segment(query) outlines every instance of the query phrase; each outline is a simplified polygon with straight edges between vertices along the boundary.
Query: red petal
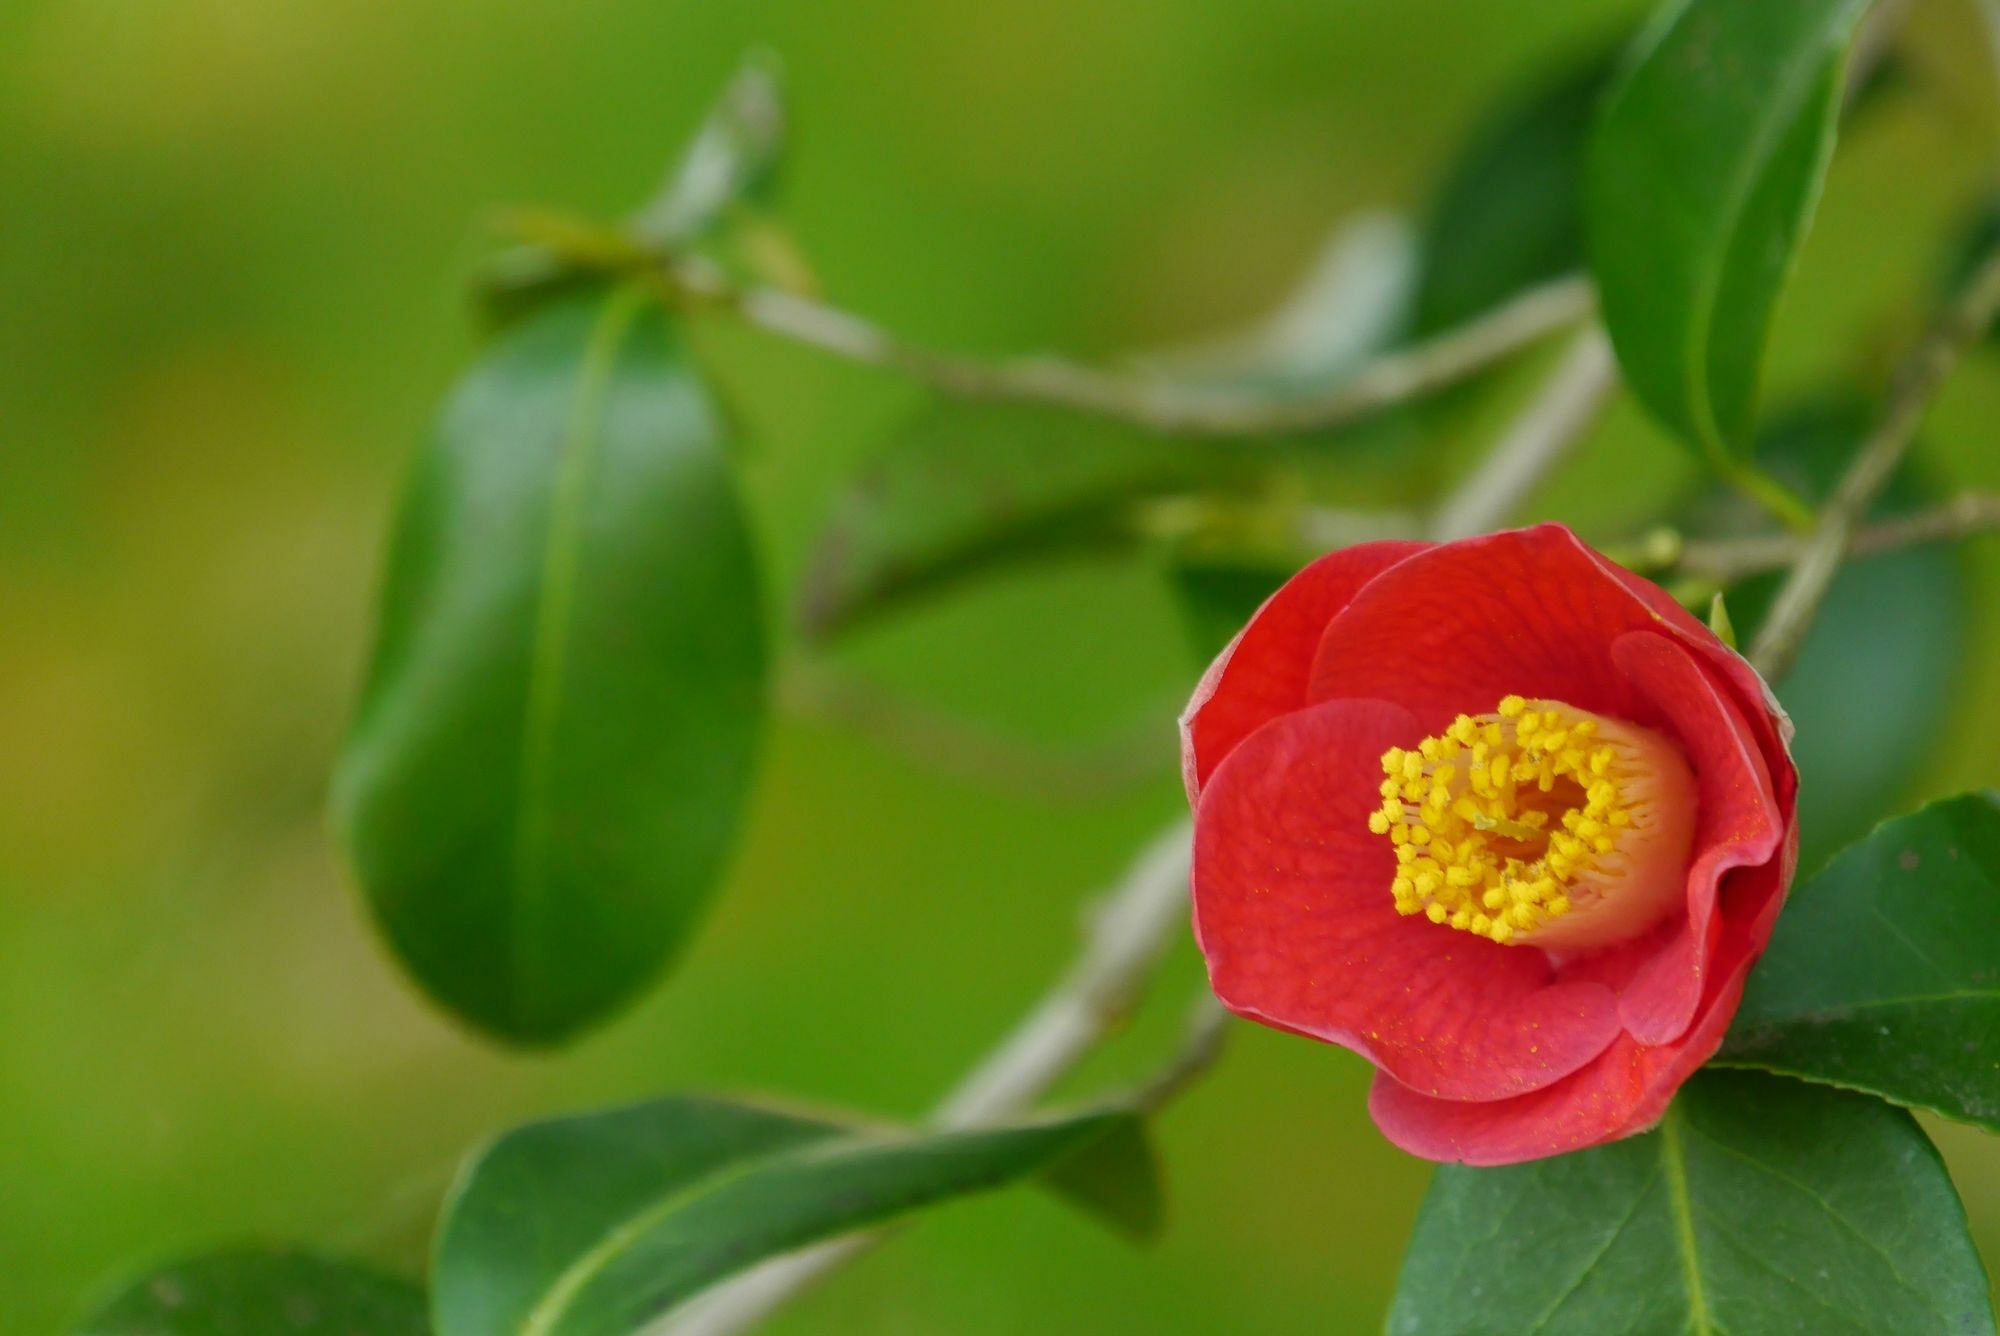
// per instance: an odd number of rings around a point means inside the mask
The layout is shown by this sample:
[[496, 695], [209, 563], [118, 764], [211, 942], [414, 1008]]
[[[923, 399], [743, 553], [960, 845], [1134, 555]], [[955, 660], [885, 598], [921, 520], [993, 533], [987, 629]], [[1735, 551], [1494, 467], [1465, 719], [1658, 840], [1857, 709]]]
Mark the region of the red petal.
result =
[[1558, 699], [1582, 709], [1658, 727], [1660, 714], [1611, 661], [1610, 644], [1626, 631], [1660, 629], [1665, 618], [1565, 527], [1550, 524], [1437, 546], [1393, 567], [1368, 584], [1330, 624], [1317, 649], [1307, 694], [1314, 702], [1344, 697], [1368, 697], [1393, 701], [1411, 710], [1423, 734], [1436, 732], [1457, 714], [1490, 711], [1508, 694]]
[[[1706, 666], [1720, 675], [1743, 718], [1751, 723], [1761, 752], [1770, 765], [1775, 794], [1789, 824], [1795, 807], [1797, 776], [1790, 759], [1791, 723], [1768, 685], [1749, 662], [1727, 646], [1659, 586], [1613, 564], [1599, 554], [1592, 555], [1660, 615], [1665, 629]], [[1781, 880], [1789, 882], [1789, 867]]]
[[1747, 660], [1720, 641], [1712, 631], [1657, 585], [1593, 552], [1593, 557], [1658, 614], [1673, 637], [1701, 658], [1706, 665], [1722, 674], [1745, 717], [1755, 720], [1761, 737], [1767, 732], [1776, 746], [1768, 749], [1773, 755], [1787, 752], [1791, 727], [1769, 686]]
[[1271, 596], [1206, 672], [1183, 715], [1181, 727], [1184, 778], [1191, 804], [1198, 799], [1200, 788], [1233, 747], [1270, 719], [1306, 705], [1306, 684], [1314, 652], [1329, 621], [1379, 572], [1431, 545], [1404, 541], [1379, 541], [1352, 546], [1322, 556], [1299, 571]]
[[1650, 1129], [1659, 1120], [1680, 1085], [1716, 1051], [1739, 1002], [1748, 970], [1768, 936], [1775, 915], [1769, 902], [1751, 916], [1728, 915], [1709, 993], [1695, 1026], [1675, 1045], [1646, 1046], [1623, 1034], [1593, 1063], [1556, 1085], [1513, 1099], [1494, 1102], [1465, 1102], [1429, 1097], [1378, 1073], [1370, 1094], [1370, 1113], [1386, 1137], [1402, 1149], [1425, 1158], [1486, 1166], [1514, 1163], [1582, 1149]]
[[1408, 1085], [1456, 1100], [1501, 1100], [1557, 1082], [1605, 1050], [1619, 1032], [1615, 995], [1599, 983], [1557, 981], [1543, 952], [1501, 945], [1394, 911], [1390, 888], [1395, 863], [1390, 842], [1367, 831], [1367, 815], [1379, 805], [1380, 755], [1391, 745], [1408, 745], [1419, 735], [1407, 711], [1378, 700], [1341, 700], [1278, 717], [1238, 744], [1209, 782], [1197, 810], [1193, 871], [1195, 927], [1217, 997], [1240, 1015], [1353, 1049]]
[[[1667, 942], [1635, 972], [1621, 992], [1621, 1017], [1626, 1030], [1641, 1044], [1662, 1044], [1679, 1037], [1691, 1023], [1702, 992], [1703, 975], [1717, 944], [1717, 902], [1721, 880], [1733, 870], [1770, 864], [1783, 843], [1785, 824], [1756, 736], [1731, 701], [1689, 653], [1664, 635], [1630, 632], [1612, 645], [1612, 658], [1667, 719], [1697, 775], [1701, 807], [1688, 877], [1687, 916]], [[1732, 894], [1741, 899], [1768, 896], [1771, 879], [1732, 878]]]

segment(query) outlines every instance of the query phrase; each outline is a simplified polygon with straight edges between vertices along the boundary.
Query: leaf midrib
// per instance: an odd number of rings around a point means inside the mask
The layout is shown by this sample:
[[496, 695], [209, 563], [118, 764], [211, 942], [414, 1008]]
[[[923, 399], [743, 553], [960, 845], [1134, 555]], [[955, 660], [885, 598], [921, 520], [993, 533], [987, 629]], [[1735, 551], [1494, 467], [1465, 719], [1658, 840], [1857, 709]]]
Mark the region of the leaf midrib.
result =
[[1696, 1336], [1713, 1336], [1715, 1329], [1710, 1318], [1701, 1272], [1685, 1158], [1681, 1143], [1679, 1123], [1683, 1115], [1671, 1105], [1660, 1126], [1662, 1166], [1675, 1232], [1676, 1244], [1682, 1265], [1690, 1312], [1691, 1332]]
[[1929, 1004], [1962, 1001], [2000, 1002], [2000, 988], [1992, 989], [1961, 989], [1932, 993], [1900, 995], [1864, 1000], [1846, 1004], [1773, 1013], [1768, 1016], [1753, 1015], [1745, 1020], [1739, 1037], [1774, 1028], [1790, 1028], [1802, 1025], [1823, 1025], [1856, 1019], [1879, 1012]]
[[[514, 1336], [559, 1336], [562, 1322], [574, 1311], [574, 1304], [590, 1283], [657, 1225], [742, 1181], [775, 1170], [829, 1163], [896, 1147], [901, 1139], [858, 1129], [829, 1128], [827, 1135], [781, 1149], [737, 1159], [693, 1179], [619, 1221], [558, 1275], [514, 1332]], [[1090, 1126], [1103, 1123], [1102, 1117], [1086, 1115], [1053, 1123], [1020, 1125], [1011, 1131], [1058, 1131], [1056, 1159], [1091, 1140]], [[915, 1208], [907, 1201], [900, 1206], [849, 1213], [838, 1227], [803, 1241], [802, 1247], [889, 1222]], [[693, 1298], [693, 1292], [668, 1292], [647, 1319], [651, 1324], [667, 1317]], [[1020, 1176], [1011, 1172], [995, 1178], [975, 1178], [952, 1189], [953, 1197], [1014, 1181]], [[737, 1257], [730, 1265], [705, 1277], [704, 1286], [713, 1285], [762, 1261], [763, 1257]], [[921, 1138], [903, 1143], [908, 1150], [924, 1155], [938, 1149]], [[1055, 1160], [1043, 1155], [1028, 1172], [1032, 1174]]]
[[580, 564], [583, 519], [609, 387], [619, 350], [645, 298], [629, 288], [608, 299], [592, 330], [578, 369], [556, 465], [557, 469], [531, 639], [523, 718], [515, 835], [511, 871], [512, 900], [508, 948], [513, 967], [513, 1007], [517, 1021], [531, 1018], [537, 1009], [529, 1002], [543, 990], [543, 971], [534, 954], [546, 885], [555, 734], [561, 711], [570, 622]]
[[758, 1172], [776, 1165], [803, 1165], [836, 1158], [866, 1141], [831, 1133], [825, 1138], [785, 1151], [747, 1157], [700, 1176], [616, 1224], [559, 1275], [518, 1328], [518, 1336], [553, 1336], [583, 1288], [652, 1228], [688, 1206]]
[[[1944, 1314], [1929, 1302], [1928, 1294], [1904, 1275], [1895, 1258], [1872, 1237], [1856, 1226], [1821, 1190], [1766, 1161], [1751, 1155], [1709, 1134], [1696, 1133], [1717, 1152], [1741, 1162], [1751, 1170], [1785, 1185], [1809, 1200], [1844, 1233], [1881, 1261], [1895, 1283], [1921, 1306], [1942, 1318]], [[1787, 1279], [1804, 1289], [1798, 1278], [1787, 1275]], [[1768, 1266], [1769, 1262], [1754, 1250], [1749, 1250]]]

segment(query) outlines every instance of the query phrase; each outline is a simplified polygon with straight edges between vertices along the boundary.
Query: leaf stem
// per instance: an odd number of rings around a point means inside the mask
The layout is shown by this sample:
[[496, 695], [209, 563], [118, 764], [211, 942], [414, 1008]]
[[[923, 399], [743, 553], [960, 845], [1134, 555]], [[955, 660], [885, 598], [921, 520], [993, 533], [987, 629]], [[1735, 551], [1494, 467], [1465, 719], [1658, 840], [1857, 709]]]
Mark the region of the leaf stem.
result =
[[1810, 504], [1780, 480], [1747, 460], [1719, 453], [1712, 457], [1713, 469], [1727, 485], [1768, 512], [1789, 530], [1800, 535], [1811, 534], [1816, 524], [1816, 516]]
[[1183, 818], [1149, 843], [1136, 858], [1125, 877], [1092, 914], [1082, 952], [1062, 978], [998, 1047], [974, 1067], [937, 1109], [933, 1120], [944, 1127], [971, 1127], [1018, 1114], [1052, 1086], [1129, 1014], [1173, 932], [1186, 924], [1192, 835], [1189, 821]]
[[[1725, 584], [1795, 564], [1805, 552], [1809, 540], [1789, 533], [1702, 540], [1671, 540], [1660, 543], [1660, 553], [1634, 553], [1626, 565], [1647, 572], [1669, 572], [1703, 577]], [[1947, 541], [2000, 532], [2000, 494], [1965, 493], [1941, 504], [1862, 526], [1854, 531], [1846, 553], [1851, 557], [1871, 555], [1927, 543]]]
[[1577, 335], [1541, 389], [1467, 476], [1438, 505], [1430, 524], [1432, 538], [1447, 541], [1486, 532], [1504, 522], [1567, 456], [1598, 419], [1619, 384], [1617, 363], [1602, 328], [1594, 323]]
[[1196, 1081], [1219, 1059], [1225, 1045], [1230, 1014], [1210, 989], [1203, 986], [1190, 1010], [1181, 1049], [1166, 1066], [1127, 1097], [1132, 1106], [1149, 1113], [1155, 1112], [1171, 1102]]
[[1128, 421], [1170, 435], [1265, 436], [1325, 430], [1342, 426], [1459, 381], [1588, 314], [1594, 304], [1592, 288], [1582, 277], [1563, 278], [1529, 289], [1484, 316], [1415, 346], [1376, 357], [1325, 390], [1307, 393], [1187, 384], [1153, 372], [1094, 367], [1046, 355], [990, 361], [912, 343], [857, 315], [801, 295], [734, 281], [716, 265], [697, 256], [675, 256], [659, 260], [653, 275], [673, 301], [719, 309], [758, 329], [860, 364], [898, 371], [945, 393], [966, 398], [1039, 402]]
[[1989, 251], [1899, 369], [1880, 420], [1862, 444], [1797, 555], [1748, 657], [1770, 679], [1780, 678], [1788, 671], [1867, 513], [1906, 454], [1925, 412], [1968, 348], [1987, 331], [2000, 307], [2000, 244]]

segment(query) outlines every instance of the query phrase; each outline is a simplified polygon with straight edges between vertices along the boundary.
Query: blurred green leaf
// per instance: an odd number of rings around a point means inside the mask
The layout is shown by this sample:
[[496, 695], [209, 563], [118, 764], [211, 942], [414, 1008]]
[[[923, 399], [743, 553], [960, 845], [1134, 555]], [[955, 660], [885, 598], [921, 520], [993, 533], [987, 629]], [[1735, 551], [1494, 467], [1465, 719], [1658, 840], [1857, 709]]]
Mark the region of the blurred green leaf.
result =
[[1431, 336], [1479, 316], [1525, 288], [1582, 268], [1583, 261], [1580, 185], [1591, 118], [1617, 67], [1617, 51], [1595, 51], [1566, 65], [1525, 95], [1519, 93], [1477, 122], [1478, 129], [1445, 174], [1427, 210], [1420, 247], [1421, 263], [1412, 330], [1416, 337]]
[[1684, 1087], [1655, 1132], [1583, 1152], [1493, 1170], [1441, 1165], [1422, 1208], [1387, 1326], [1392, 1334], [1589, 1336], [1791, 1331], [1967, 1336], [1995, 1331], [1984, 1271], [1967, 1233], [1964, 1213], [1935, 1150], [1910, 1115], [1867, 1097], [1750, 1073], [1700, 1073]]
[[1275, 399], [1287, 393], [1304, 395], [1327, 389], [1394, 341], [1407, 319], [1417, 265], [1416, 242], [1409, 224], [1398, 215], [1369, 212], [1348, 217], [1332, 232], [1279, 305], [1241, 327], [1168, 349], [1148, 352], [1133, 359], [1136, 365], [1179, 383], [1259, 389]]
[[681, 157], [654, 196], [630, 221], [632, 233], [660, 248], [683, 245], [715, 226], [728, 210], [745, 200], [765, 200], [780, 167], [787, 126], [779, 60], [772, 52], [758, 50], [747, 55]]
[[1182, 614], [1182, 620], [1197, 662], [1209, 663], [1226, 648], [1261, 606], [1293, 572], [1264, 567], [1180, 560], [1169, 565], [1168, 580]]
[[1666, 424], [1719, 462], [1747, 449], [1763, 355], [1773, 315], [1814, 208], [1832, 148], [1846, 52], [1867, 0], [1685, 0], [1666, 6], [1637, 45], [1634, 61], [1610, 94], [1592, 137], [1585, 175], [1585, 226], [1604, 319], [1633, 392]]
[[1021, 563], [1086, 552], [1163, 545], [1196, 561], [1293, 567], [1333, 545], [1411, 534], [1415, 523], [1410, 511], [1434, 486], [1420, 459], [1421, 436], [1406, 417], [1390, 414], [1345, 428], [1335, 451], [1310, 434], [1228, 439], [1157, 435], [1131, 425], [1046, 405], [943, 401], [928, 407], [839, 495], [802, 578], [796, 616], [806, 636], [831, 637], [922, 597]]
[[804, 579], [798, 616], [807, 634], [828, 636], [908, 598], [1002, 564], [1056, 551], [1124, 543], [1132, 536], [1120, 517], [1137, 501], [1203, 485], [1246, 483], [1272, 462], [1272, 446], [1159, 437], [1135, 427], [1036, 405], [945, 402], [928, 407], [842, 494]]
[[717, 879], [739, 817], [761, 720], [764, 659], [754, 555], [714, 410], [655, 307], [623, 294], [551, 309], [506, 336], [461, 382], [409, 489], [391, 546], [374, 664], [334, 780], [335, 815], [364, 891], [396, 952], [430, 995], [466, 1021], [508, 1041], [558, 1041], [630, 1001], [685, 939]]
[[1720, 1060], [1853, 1088], [2000, 1131], [2000, 795], [1980, 792], [1944, 800], [1883, 825], [1792, 894], [1766, 953], [1754, 970]]
[[1136, 1115], [1110, 1112], [989, 1131], [923, 1134], [867, 1133], [819, 1119], [715, 1100], [671, 1098], [623, 1109], [531, 1124], [504, 1136], [471, 1164], [451, 1198], [439, 1238], [433, 1276], [438, 1336], [625, 1336], [731, 1275], [768, 1258], [875, 1224], [919, 1208], [1036, 1176], [1108, 1139], [1136, 1136]]
[[1062, 1198], [1132, 1239], [1146, 1240], [1158, 1234], [1163, 1219], [1159, 1174], [1145, 1123], [1137, 1117], [1116, 1121], [1096, 1140], [1058, 1160], [1041, 1175], [1040, 1182]]
[[[1949, 239], [1939, 270], [1938, 292], [1941, 301], [1963, 289], [1974, 273], [1980, 261], [2000, 243], [2000, 192], [1990, 193], [1970, 207]], [[2000, 327], [1987, 330], [1985, 337], [1988, 344], [2000, 339]]]
[[502, 327], [550, 303], [600, 285], [615, 276], [657, 261], [661, 254], [707, 240], [742, 204], [763, 202], [770, 192], [782, 159], [786, 128], [780, 63], [770, 52], [752, 51], [722, 91], [705, 120], [652, 198], [621, 226], [596, 229], [596, 237], [526, 236], [528, 244], [507, 248], [485, 259], [473, 284], [487, 322]]
[[[1808, 871], [1900, 807], [1934, 745], [1956, 689], [1967, 644], [1965, 619], [1971, 596], [1962, 550], [1941, 543], [1851, 559], [1838, 573], [1792, 670], [1776, 688], [1797, 729], [1792, 750], [1800, 771], [1801, 867]], [[1830, 493], [1874, 417], [1862, 401], [1843, 398], [1790, 410], [1759, 438], [1758, 456], [1769, 470], [1817, 502]], [[1728, 592], [1730, 618], [1746, 643], [1754, 638], [1784, 577], [1777, 571], [1737, 583]], [[1879, 518], [1921, 508], [1940, 496], [1916, 460], [1895, 475], [1873, 512]], [[1716, 527], [1764, 523], [1734, 495], [1718, 491], [1708, 505]]]
[[348, 1262], [296, 1252], [246, 1249], [219, 1253], [171, 1264], [136, 1280], [75, 1329], [75, 1336], [422, 1336], [429, 1331], [424, 1296], [416, 1284]]

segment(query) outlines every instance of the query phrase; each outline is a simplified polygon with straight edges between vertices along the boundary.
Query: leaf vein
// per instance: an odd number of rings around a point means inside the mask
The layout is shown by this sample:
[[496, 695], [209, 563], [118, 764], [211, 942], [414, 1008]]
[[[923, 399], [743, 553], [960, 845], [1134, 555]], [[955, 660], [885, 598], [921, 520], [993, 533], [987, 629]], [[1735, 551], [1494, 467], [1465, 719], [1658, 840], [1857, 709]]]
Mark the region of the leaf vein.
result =
[[1701, 1274], [1686, 1167], [1678, 1128], [1685, 1116], [1670, 1107], [1661, 1124], [1662, 1169], [1667, 1182], [1677, 1242], [1689, 1301], [1691, 1328], [1696, 1336], [1714, 1336], [1715, 1330], [1710, 1321], [1705, 1290]]
[[1922, 1308], [1939, 1316], [1944, 1317], [1929, 1301], [1928, 1297], [1905, 1277], [1890, 1254], [1878, 1243], [1853, 1224], [1821, 1192], [1804, 1182], [1691, 1126], [1691, 1132], [1725, 1155], [1742, 1162], [1767, 1177], [1782, 1183], [1804, 1196], [1824, 1211], [1827, 1217], [1881, 1260], [1898, 1286], [1915, 1299]]
[[583, 518], [605, 400], [618, 351], [644, 299], [635, 289], [610, 299], [592, 332], [577, 373], [573, 397], [560, 448], [531, 641], [523, 722], [512, 874], [511, 952], [517, 1016], [531, 1010], [527, 1000], [538, 988], [540, 971], [530, 967], [532, 944], [541, 938], [535, 918], [546, 882], [555, 733], [561, 712], [569, 626], [578, 575]]
[[1654, 1171], [1634, 1194], [1632, 1203], [1606, 1236], [1600, 1245], [1586, 1260], [1572, 1281], [1529, 1324], [1530, 1330], [1538, 1332], [1544, 1329], [1545, 1325], [1580, 1289], [1596, 1266], [1610, 1251], [1636, 1218], [1640, 1208], [1661, 1176], [1661, 1166], [1656, 1165]]

